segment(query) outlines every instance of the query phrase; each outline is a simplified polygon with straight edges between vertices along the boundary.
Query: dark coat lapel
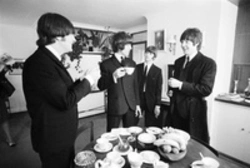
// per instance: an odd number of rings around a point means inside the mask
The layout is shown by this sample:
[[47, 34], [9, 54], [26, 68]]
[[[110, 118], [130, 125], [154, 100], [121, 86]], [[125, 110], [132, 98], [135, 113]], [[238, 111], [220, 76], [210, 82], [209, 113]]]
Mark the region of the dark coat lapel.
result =
[[51, 53], [48, 49], [44, 47], [45, 48], [42, 48], [46, 55], [47, 56], [52, 60], [53, 60], [53, 62], [59, 66], [62, 70], [63, 71], [65, 72], [72, 81], [73, 83], [73, 80], [70, 75], [69, 73], [63, 65], [56, 57], [53, 53]]

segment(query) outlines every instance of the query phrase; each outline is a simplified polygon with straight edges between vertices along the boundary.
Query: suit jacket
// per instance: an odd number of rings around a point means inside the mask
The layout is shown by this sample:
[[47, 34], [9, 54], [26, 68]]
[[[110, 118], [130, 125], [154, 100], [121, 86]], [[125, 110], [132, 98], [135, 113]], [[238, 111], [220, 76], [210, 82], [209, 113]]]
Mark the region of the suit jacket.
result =
[[74, 83], [68, 72], [59, 60], [48, 50], [44, 47], [39, 47], [25, 62], [23, 72], [23, 88], [26, 100], [28, 112], [31, 118], [31, 137], [34, 150], [38, 152], [42, 149], [53, 151], [59, 151], [66, 148], [73, 147], [76, 135], [78, 120], [77, 102], [91, 91], [90, 84], [88, 80], [79, 81]]
[[[161, 101], [162, 83], [162, 74], [161, 69], [156, 66], [153, 64], [150, 68], [147, 75], [146, 81], [145, 96], [146, 102], [143, 103], [146, 105], [150, 112], [154, 112], [154, 109], [156, 105], [161, 105]], [[137, 65], [138, 77], [139, 89], [140, 101], [142, 106], [143, 98], [143, 93], [144, 95], [143, 88], [143, 79], [144, 67], [144, 63], [142, 63]]]
[[122, 66], [115, 56], [114, 55], [110, 58], [105, 60], [100, 64], [101, 76], [99, 80], [98, 81], [98, 86], [100, 90], [104, 90], [107, 89], [108, 101], [108, 109], [107, 113], [113, 115], [122, 115], [126, 113], [129, 108], [133, 110], [137, 107], [135, 106], [140, 104], [139, 98], [137, 76], [136, 65], [134, 61], [128, 58], [125, 58], [125, 66], [131, 67], [135, 67], [135, 71], [130, 75], [127, 74], [123, 77], [118, 79], [116, 84], [114, 81], [113, 77], [113, 73], [116, 69], [121, 67]]
[[[208, 135], [207, 120], [207, 106], [206, 102], [205, 97], [210, 95], [212, 91], [214, 84], [216, 72], [216, 63], [212, 59], [205, 56], [199, 52], [186, 66], [186, 70], [181, 80], [183, 83], [181, 90], [177, 89], [174, 89], [173, 97], [171, 99], [171, 112], [175, 108], [177, 108], [180, 116], [184, 118], [188, 118], [190, 126], [190, 134], [205, 141], [209, 139]], [[179, 79], [181, 78], [181, 73], [183, 64], [185, 60], [185, 55], [176, 60], [174, 66], [174, 78]]]

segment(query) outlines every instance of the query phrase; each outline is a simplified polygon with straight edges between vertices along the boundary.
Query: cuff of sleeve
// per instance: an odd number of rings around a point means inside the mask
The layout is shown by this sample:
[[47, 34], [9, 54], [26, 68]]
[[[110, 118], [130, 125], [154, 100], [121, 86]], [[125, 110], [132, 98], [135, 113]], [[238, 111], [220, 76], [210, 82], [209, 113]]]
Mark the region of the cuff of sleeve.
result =
[[113, 75], [112, 74], [114, 82], [115, 83], [117, 83], [117, 78]]
[[154, 107], [159, 108], [160, 108], [160, 105], [157, 105]]
[[184, 82], [180, 82], [179, 89], [180, 91], [182, 89], [183, 83]]
[[94, 84], [94, 80], [90, 75], [86, 75], [85, 78], [86, 79], [88, 80], [91, 86]]

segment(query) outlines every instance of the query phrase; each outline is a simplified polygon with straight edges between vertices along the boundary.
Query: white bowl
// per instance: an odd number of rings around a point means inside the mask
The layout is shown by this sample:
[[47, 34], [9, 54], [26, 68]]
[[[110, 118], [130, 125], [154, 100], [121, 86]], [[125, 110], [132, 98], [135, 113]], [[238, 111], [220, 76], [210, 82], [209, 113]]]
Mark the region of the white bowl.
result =
[[145, 151], [140, 152], [141, 157], [142, 156], [144, 164], [145, 163], [152, 164], [157, 163], [160, 159], [159, 153], [158, 155], [156, 152], [148, 150], [143, 150]]
[[77, 166], [81, 166], [81, 167], [94, 165], [94, 164], [96, 160], [96, 154], [95, 156], [94, 152], [87, 150], [85, 151], [79, 152], [75, 157], [74, 161]]
[[156, 136], [152, 134], [146, 133], [142, 133], [140, 134], [139, 134], [138, 138], [138, 142], [142, 148], [146, 149], [150, 149], [154, 147], [154, 146], [153, 142], [154, 143], [156, 139]]

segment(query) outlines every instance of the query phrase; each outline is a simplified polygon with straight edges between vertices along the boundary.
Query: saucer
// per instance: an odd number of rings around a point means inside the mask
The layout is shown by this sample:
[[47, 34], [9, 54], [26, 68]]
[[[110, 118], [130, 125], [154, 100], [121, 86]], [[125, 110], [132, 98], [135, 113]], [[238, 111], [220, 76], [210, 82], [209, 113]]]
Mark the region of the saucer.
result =
[[140, 127], [136, 126], [132, 126], [128, 128], [128, 131], [132, 134], [138, 134], [142, 132], [144, 130]]
[[100, 144], [96, 144], [94, 147], [94, 150], [97, 152], [101, 153], [105, 153], [111, 150], [113, 146], [111, 143], [107, 143], [107, 147], [104, 149], [100, 148], [99, 145]]
[[118, 147], [118, 145], [116, 145], [113, 149], [113, 151], [117, 152], [121, 155], [126, 155], [131, 152], [133, 151], [133, 149], [131, 145], [128, 150], [124, 152], [120, 151]]
[[103, 134], [102, 133], [101, 138], [104, 138], [110, 141], [112, 141], [118, 139], [118, 136], [117, 135], [110, 132], [108, 132]]
[[[122, 156], [119, 158], [119, 162], [117, 164], [121, 167], [123, 167], [124, 166], [126, 162], [124, 158]], [[107, 162], [107, 158], [106, 159], [105, 157], [104, 162]]]

